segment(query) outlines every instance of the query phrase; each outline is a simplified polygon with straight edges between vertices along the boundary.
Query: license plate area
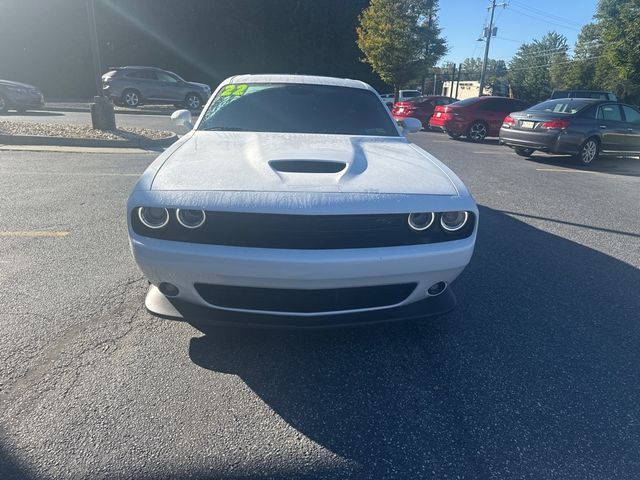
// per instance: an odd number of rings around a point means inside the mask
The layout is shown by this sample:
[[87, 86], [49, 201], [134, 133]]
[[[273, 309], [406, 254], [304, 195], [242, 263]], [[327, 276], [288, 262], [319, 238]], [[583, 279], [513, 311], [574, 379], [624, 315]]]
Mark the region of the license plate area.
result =
[[531, 121], [521, 121], [520, 126], [523, 129], [533, 129], [535, 125], [535, 122]]

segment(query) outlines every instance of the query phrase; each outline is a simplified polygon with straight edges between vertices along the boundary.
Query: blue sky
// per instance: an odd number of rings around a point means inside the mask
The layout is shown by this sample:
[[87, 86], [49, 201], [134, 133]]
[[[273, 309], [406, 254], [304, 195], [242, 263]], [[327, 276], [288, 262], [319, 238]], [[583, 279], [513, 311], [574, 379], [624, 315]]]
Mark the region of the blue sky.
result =
[[[491, 39], [489, 58], [502, 59], [508, 62], [521, 44], [543, 36], [547, 32], [553, 30], [566, 36], [571, 47], [573, 47], [581, 26], [591, 21], [596, 10], [597, 0], [538, 0], [534, 2], [529, 0], [497, 0], [496, 4], [507, 3], [507, 8], [497, 7], [493, 24], [498, 27], [497, 37]], [[449, 51], [442, 60], [458, 63], [468, 57], [482, 57], [484, 53], [484, 42], [478, 42], [484, 24], [489, 22], [489, 0], [439, 0], [439, 20], [443, 36], [447, 38]]]

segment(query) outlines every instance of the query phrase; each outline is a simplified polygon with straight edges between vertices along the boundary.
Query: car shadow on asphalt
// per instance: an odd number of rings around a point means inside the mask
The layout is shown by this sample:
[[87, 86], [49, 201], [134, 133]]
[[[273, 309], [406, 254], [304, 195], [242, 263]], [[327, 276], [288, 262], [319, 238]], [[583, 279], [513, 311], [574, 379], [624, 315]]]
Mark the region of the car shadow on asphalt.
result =
[[594, 161], [591, 165], [583, 165], [579, 160], [567, 155], [559, 155], [543, 154], [533, 153], [535, 154], [526, 160], [540, 164], [542, 168], [565, 168], [579, 171], [603, 173], [625, 176], [640, 177], [640, 159], [631, 157], [609, 157], [603, 156]]
[[205, 369], [239, 376], [269, 407], [297, 431], [355, 465], [353, 471], [337, 470], [335, 477], [398, 478], [632, 478], [637, 474], [638, 430], [640, 379], [640, 295], [640, 270], [603, 253], [533, 227], [496, 210], [481, 207], [478, 242], [472, 263], [454, 285], [460, 304], [450, 315], [425, 321], [310, 332], [233, 329], [194, 324], [204, 335], [192, 338], [188, 352], [193, 362]]

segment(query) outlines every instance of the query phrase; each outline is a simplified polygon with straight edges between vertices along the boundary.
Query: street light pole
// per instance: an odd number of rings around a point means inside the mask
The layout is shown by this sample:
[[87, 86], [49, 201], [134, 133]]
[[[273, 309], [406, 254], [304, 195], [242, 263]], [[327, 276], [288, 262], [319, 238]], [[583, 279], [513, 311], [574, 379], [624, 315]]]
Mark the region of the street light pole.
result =
[[485, 38], [485, 48], [483, 61], [482, 65], [480, 81], [479, 90], [479, 96], [482, 96], [484, 92], [484, 88], [486, 69], [488, 58], [490, 44], [490, 40], [492, 35], [494, 14], [495, 9], [496, 5], [496, 0], [492, 0], [490, 22], [489, 27], [484, 36]]
[[114, 130], [116, 127], [114, 110], [113, 105], [106, 96], [103, 96], [101, 74], [102, 70], [97, 30], [95, 11], [95, 0], [86, 0], [88, 18], [90, 42], [94, 67], [94, 77], [96, 89], [96, 96], [94, 96], [94, 102], [91, 106], [92, 125], [94, 129], [109, 130]]

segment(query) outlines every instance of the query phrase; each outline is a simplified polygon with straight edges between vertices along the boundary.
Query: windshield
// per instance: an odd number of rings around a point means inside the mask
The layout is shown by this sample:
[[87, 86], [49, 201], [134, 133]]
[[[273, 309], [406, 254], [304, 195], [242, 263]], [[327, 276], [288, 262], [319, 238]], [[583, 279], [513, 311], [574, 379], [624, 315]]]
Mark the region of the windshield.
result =
[[405, 98], [410, 98], [417, 97], [421, 95], [422, 94], [418, 91], [417, 91], [406, 90], [401, 92], [401, 96], [402, 96]]
[[547, 112], [571, 115], [576, 113], [586, 107], [592, 104], [592, 102], [573, 99], [560, 99], [556, 100], [549, 100], [536, 105], [528, 109], [528, 111]]
[[285, 84], [230, 84], [221, 89], [205, 114], [199, 130], [210, 130], [332, 134], [376, 136], [400, 136], [386, 109], [373, 92], [362, 89], [321, 85]]

